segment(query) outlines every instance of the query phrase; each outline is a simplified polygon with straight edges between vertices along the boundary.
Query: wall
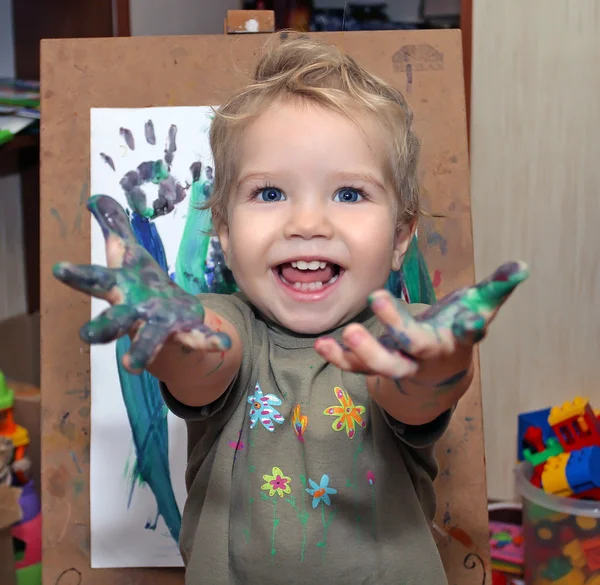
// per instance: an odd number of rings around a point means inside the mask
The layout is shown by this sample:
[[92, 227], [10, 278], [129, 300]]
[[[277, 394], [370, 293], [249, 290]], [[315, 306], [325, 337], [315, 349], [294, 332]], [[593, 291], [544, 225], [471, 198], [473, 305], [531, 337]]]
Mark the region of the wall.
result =
[[131, 26], [131, 36], [146, 35], [182, 35], [205, 34], [222, 34], [224, 29], [224, 20], [227, 10], [240, 8], [241, 0], [172, 0], [168, 2], [164, 0], [130, 0]]
[[[20, 180], [18, 174], [0, 175], [0, 319], [15, 315], [26, 311], [26, 296], [24, 268], [23, 233], [21, 215]], [[12, 21], [11, 0], [0, 0], [0, 77], [14, 77], [14, 47], [12, 31]]]
[[600, 408], [600, 240], [597, 231], [600, 220], [600, 73], [600, 42], [600, 4], [595, 0], [502, 0], [479, 0], [473, 3], [473, 65], [471, 151], [473, 220], [477, 279], [481, 279], [506, 259], [520, 258], [531, 264], [531, 278], [502, 311], [481, 350], [482, 380], [489, 495], [493, 497], [512, 497], [517, 413], [560, 403], [577, 395], [589, 396], [596, 408]]

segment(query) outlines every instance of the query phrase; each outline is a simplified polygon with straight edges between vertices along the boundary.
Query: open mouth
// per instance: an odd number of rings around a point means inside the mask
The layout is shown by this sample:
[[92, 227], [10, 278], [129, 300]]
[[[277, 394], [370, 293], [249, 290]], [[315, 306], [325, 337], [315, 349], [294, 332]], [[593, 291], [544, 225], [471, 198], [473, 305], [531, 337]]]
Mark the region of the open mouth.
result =
[[320, 260], [307, 261], [299, 260], [284, 263], [279, 265], [274, 269], [283, 283], [288, 286], [302, 292], [317, 292], [335, 283], [339, 278], [343, 272], [343, 268], [337, 264], [328, 261]]

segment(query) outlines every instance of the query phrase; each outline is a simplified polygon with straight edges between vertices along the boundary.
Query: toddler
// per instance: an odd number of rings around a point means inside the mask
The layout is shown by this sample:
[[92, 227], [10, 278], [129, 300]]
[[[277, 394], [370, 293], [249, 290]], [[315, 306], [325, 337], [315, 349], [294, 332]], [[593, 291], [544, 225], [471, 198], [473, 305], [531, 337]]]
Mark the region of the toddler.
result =
[[108, 195], [94, 195], [87, 204], [106, 236], [108, 268], [59, 263], [53, 273], [68, 286], [107, 300], [112, 306], [80, 330], [86, 343], [106, 343], [130, 332], [134, 340], [123, 364], [133, 373], [146, 369], [159, 379], [167, 406], [188, 424], [187, 502], [184, 508], [180, 543], [188, 585], [367, 583], [382, 585], [441, 585], [448, 582], [429, 527], [436, 508], [433, 484], [437, 469], [432, 449], [449, 424], [454, 407], [471, 383], [473, 349], [504, 300], [528, 274], [524, 263], [507, 263], [481, 284], [451, 294], [432, 307], [399, 302], [383, 289], [391, 271], [399, 271], [420, 214], [417, 168], [419, 146], [408, 105], [400, 93], [330, 45], [297, 38], [267, 52], [258, 64], [254, 79], [217, 110], [209, 136], [215, 164], [214, 189], [206, 203], [227, 262], [241, 291], [232, 295], [205, 294], [195, 298], [177, 287], [135, 240], [124, 210]]

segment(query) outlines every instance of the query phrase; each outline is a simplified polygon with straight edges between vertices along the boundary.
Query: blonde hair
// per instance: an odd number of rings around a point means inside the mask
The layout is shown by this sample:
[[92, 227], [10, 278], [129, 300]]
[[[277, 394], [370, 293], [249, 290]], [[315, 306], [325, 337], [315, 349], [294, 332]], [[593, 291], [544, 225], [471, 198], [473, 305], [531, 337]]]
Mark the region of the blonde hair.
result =
[[278, 46], [269, 48], [257, 65], [253, 81], [238, 91], [222, 106], [216, 110], [210, 131], [210, 144], [214, 159], [214, 184], [212, 194], [202, 207], [212, 211], [213, 226], [217, 229], [227, 221], [227, 208], [233, 180], [236, 174], [236, 144], [238, 135], [245, 126], [276, 101], [296, 99], [306, 100], [355, 120], [357, 114], [365, 113], [384, 123], [392, 141], [391, 171], [398, 202], [398, 224], [402, 225], [416, 219], [420, 212], [417, 166], [420, 148], [420, 143], [412, 127], [413, 114], [401, 93], [382, 80], [363, 69], [356, 61], [333, 46], [304, 37], [287, 40]]

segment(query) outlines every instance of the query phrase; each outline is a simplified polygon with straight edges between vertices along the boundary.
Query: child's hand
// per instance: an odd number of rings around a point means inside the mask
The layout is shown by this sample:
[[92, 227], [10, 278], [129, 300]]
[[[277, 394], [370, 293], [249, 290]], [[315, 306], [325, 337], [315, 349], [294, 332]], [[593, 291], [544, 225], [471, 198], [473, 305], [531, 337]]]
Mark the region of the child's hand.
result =
[[[492, 276], [473, 286], [453, 292], [415, 318], [395, 299], [386, 291], [377, 291], [369, 299], [372, 309], [387, 329], [387, 333], [377, 340], [360, 324], [349, 324], [343, 332], [344, 346], [329, 338], [319, 339], [315, 345], [315, 350], [327, 360], [343, 370], [384, 378], [398, 395], [415, 398], [419, 397], [433, 408], [434, 399], [444, 395], [450, 397], [456, 388], [466, 390], [470, 382], [473, 346], [485, 336], [487, 328], [499, 309], [518, 285], [528, 277], [528, 269], [524, 263], [515, 262], [502, 265]], [[369, 379], [370, 391], [385, 390], [378, 380]], [[450, 406], [443, 399], [440, 408]]]
[[75, 265], [65, 262], [56, 264], [53, 269], [54, 276], [72, 288], [105, 300], [114, 305], [80, 328], [80, 338], [87, 343], [108, 343], [135, 329], [136, 333], [129, 351], [124, 357], [123, 363], [127, 369], [133, 373], [139, 372], [151, 363], [169, 337], [192, 350], [223, 351], [229, 349], [231, 342], [226, 334], [213, 331], [204, 324], [205, 311], [198, 298], [187, 293], [176, 285], [143, 247], [138, 244], [131, 229], [127, 215], [118, 202], [106, 195], [95, 195], [88, 200], [87, 206], [102, 229], [106, 243], [106, 251], [108, 268], [96, 265]]

